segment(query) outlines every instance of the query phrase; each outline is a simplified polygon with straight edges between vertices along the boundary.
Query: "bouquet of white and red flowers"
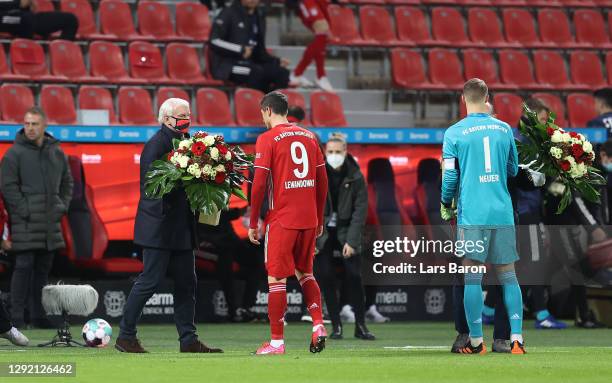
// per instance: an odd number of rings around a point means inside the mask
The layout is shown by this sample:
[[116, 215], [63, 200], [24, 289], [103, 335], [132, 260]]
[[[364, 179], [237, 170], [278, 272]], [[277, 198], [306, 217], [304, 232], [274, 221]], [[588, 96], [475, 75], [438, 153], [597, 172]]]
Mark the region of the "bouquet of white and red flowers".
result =
[[584, 135], [574, 132], [567, 132], [554, 124], [555, 114], [551, 113], [546, 123], [541, 123], [536, 114], [524, 105], [525, 118], [521, 119], [519, 131], [526, 138], [525, 142], [518, 143], [520, 162], [533, 170], [543, 173], [549, 178], [555, 180], [551, 189], [554, 194], [562, 197], [557, 210], [557, 214], [562, 213], [571, 201], [572, 192], [578, 192], [586, 199], [595, 203], [599, 203], [600, 194], [596, 187], [607, 184], [605, 178], [601, 175], [600, 171], [592, 166], [595, 159], [593, 146]]
[[253, 156], [245, 153], [239, 146], [229, 146], [221, 135], [210, 135], [201, 131], [196, 133], [190, 138], [182, 140], [173, 139], [173, 150], [162, 159], [154, 161], [146, 175], [145, 184], [145, 194], [147, 198], [158, 199], [169, 193], [179, 186], [184, 187], [192, 212], [200, 212], [200, 222], [217, 225], [221, 210], [227, 208], [231, 195], [247, 200], [241, 186], [246, 180], [245, 171], [253, 165]]

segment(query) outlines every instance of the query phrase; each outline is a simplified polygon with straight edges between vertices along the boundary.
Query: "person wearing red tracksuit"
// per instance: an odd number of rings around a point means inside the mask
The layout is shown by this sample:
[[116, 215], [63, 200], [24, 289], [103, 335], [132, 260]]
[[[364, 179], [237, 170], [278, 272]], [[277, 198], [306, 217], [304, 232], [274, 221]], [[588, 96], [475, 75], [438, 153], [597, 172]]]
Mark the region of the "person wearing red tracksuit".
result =
[[[304, 52], [303, 56], [291, 75], [290, 79], [290, 83], [303, 87], [311, 87], [316, 84], [321, 89], [327, 91], [333, 91], [333, 88], [326, 75], [325, 66], [326, 47], [329, 33], [330, 32], [329, 21], [328, 7], [330, 0], [298, 0], [296, 12], [305, 26], [314, 33], [314, 37]], [[303, 75], [305, 71], [312, 61], [315, 61], [317, 78], [314, 84]], [[288, 0], [291, 5], [295, 4], [296, 0]]]
[[272, 92], [263, 97], [260, 106], [267, 131], [259, 136], [256, 143], [255, 171], [251, 195], [251, 219], [248, 234], [251, 242], [259, 246], [259, 217], [264, 195], [267, 191], [269, 209], [265, 219], [265, 233], [264, 252], [269, 285], [268, 310], [271, 332], [271, 341], [265, 343], [256, 351], [256, 355], [285, 354], [283, 335], [285, 310], [287, 306], [286, 281], [288, 277], [295, 275], [301, 285], [307, 308], [313, 318], [313, 328], [309, 350], [314, 353], [324, 350], [327, 334], [323, 324], [321, 294], [318, 283], [313, 275], [313, 264], [316, 238], [323, 233], [323, 211], [326, 200], [328, 184], [324, 158], [315, 135], [311, 132], [287, 121], [288, 104], [286, 96], [279, 92]]

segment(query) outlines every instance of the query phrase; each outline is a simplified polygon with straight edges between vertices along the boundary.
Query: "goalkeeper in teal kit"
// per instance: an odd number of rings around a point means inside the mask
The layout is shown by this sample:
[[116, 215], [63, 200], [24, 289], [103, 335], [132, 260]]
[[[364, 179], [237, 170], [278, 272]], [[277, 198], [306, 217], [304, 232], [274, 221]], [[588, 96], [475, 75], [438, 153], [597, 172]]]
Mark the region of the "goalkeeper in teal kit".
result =
[[[515, 273], [514, 264], [518, 259], [515, 234], [513, 208], [506, 178], [516, 176], [518, 169], [518, 156], [512, 129], [508, 124], [488, 115], [488, 88], [481, 79], [471, 79], [465, 83], [463, 93], [468, 116], [445, 131], [443, 146], [443, 161], [444, 168], [441, 198], [441, 215], [447, 221], [456, 214], [452, 204], [454, 198], [457, 202], [457, 240], [479, 242], [482, 246], [476, 246], [474, 252], [466, 253], [463, 262], [464, 266], [476, 266], [485, 263], [493, 264], [503, 289], [504, 300], [510, 322], [511, 332], [511, 353], [524, 354], [522, 331], [523, 308], [521, 291]], [[483, 273], [465, 273], [464, 306], [470, 333], [470, 342], [459, 351], [465, 354], [486, 354], [482, 328], [482, 312], [483, 308], [482, 285]]]

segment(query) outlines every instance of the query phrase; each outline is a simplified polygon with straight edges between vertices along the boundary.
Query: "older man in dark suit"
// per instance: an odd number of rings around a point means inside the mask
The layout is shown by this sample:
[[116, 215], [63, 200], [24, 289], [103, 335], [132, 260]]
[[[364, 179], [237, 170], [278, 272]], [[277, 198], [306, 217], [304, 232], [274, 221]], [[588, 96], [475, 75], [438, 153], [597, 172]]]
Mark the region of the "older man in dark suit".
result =
[[179, 337], [181, 352], [207, 353], [219, 353], [221, 349], [210, 348], [198, 340], [194, 323], [196, 286], [195, 261], [193, 250], [195, 246], [195, 219], [188, 202], [184, 189], [177, 189], [160, 199], [149, 199], [144, 196], [144, 186], [145, 176], [152, 162], [161, 158], [172, 150], [172, 140], [187, 138], [190, 121], [189, 103], [183, 99], [172, 98], [167, 100], [161, 105], [158, 118], [161, 128], [144, 146], [140, 161], [140, 190], [141, 194], [135, 224], [135, 243], [143, 248], [144, 269], [137, 279], [129, 295], [120, 326], [120, 332], [115, 345], [116, 349], [123, 352], [138, 353], [146, 352], [136, 337], [136, 324], [147, 301], [154, 293], [170, 267], [174, 281], [174, 309], [175, 321]]

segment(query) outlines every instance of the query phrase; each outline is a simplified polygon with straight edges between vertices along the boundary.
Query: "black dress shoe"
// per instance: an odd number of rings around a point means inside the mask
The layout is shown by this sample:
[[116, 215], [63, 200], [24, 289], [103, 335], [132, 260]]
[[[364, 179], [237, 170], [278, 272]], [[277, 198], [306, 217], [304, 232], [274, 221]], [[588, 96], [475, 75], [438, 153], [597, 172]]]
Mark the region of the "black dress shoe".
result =
[[376, 338], [368, 329], [364, 323], [358, 324], [360, 323], [356, 323], [355, 328], [355, 332], [354, 336], [357, 338], [364, 340], [375, 340]]
[[333, 326], [333, 330], [329, 337], [332, 339], [338, 340], [343, 339], [343, 332], [342, 325], [338, 324]]
[[586, 316], [585, 318], [580, 318], [576, 320], [575, 325], [577, 327], [587, 329], [591, 329], [606, 328], [607, 326], [597, 320], [593, 312], [589, 311]]

